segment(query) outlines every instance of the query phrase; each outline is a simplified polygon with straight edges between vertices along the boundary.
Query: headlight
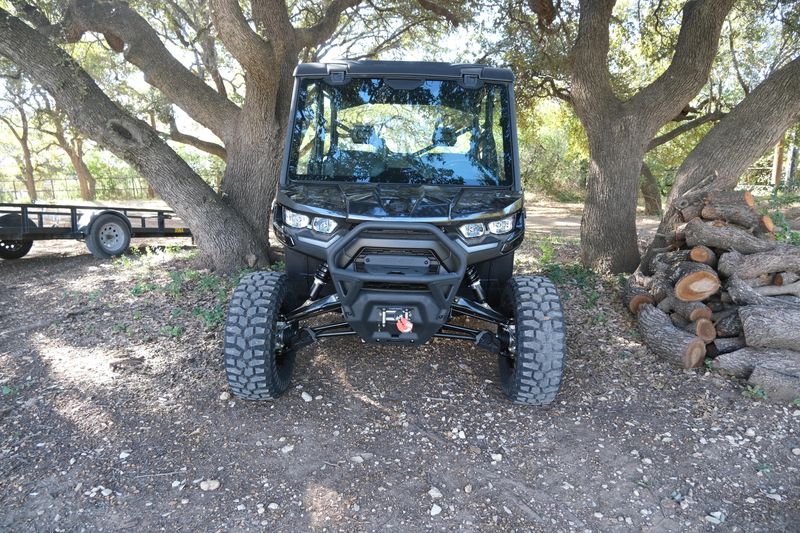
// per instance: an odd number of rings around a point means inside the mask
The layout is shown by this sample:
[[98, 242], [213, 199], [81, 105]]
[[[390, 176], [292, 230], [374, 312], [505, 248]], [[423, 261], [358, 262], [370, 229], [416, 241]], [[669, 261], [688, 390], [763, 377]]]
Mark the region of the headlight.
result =
[[483, 236], [485, 233], [485, 227], [483, 223], [469, 223], [461, 226], [459, 230], [464, 237], [469, 238], [477, 238]]
[[498, 235], [508, 233], [513, 230], [514, 224], [514, 216], [513, 216], [499, 220], [490, 222], [487, 225], [490, 233]]
[[329, 234], [333, 232], [336, 228], [337, 224], [334, 220], [326, 218], [314, 217], [312, 224], [312, 228], [316, 231], [325, 234]]
[[284, 208], [283, 213], [283, 217], [284, 221], [288, 226], [296, 228], [305, 228], [309, 226], [310, 220], [308, 216], [302, 214], [296, 213], [288, 209]]

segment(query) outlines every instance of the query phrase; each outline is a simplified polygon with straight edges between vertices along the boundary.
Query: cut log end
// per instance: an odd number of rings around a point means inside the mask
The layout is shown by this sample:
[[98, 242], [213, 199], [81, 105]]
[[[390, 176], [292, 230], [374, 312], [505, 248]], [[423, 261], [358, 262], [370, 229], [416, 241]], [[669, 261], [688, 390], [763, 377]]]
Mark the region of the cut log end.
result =
[[694, 322], [694, 331], [697, 336], [707, 343], [711, 342], [717, 337], [715, 327], [712, 321], [706, 318], [702, 318]]
[[689, 253], [689, 259], [694, 261], [712, 266], [716, 264], [717, 258], [715, 253], [709, 248], [703, 245], [699, 245], [692, 248]]
[[648, 294], [635, 294], [630, 300], [628, 304], [628, 308], [633, 314], [637, 314], [642, 306], [646, 304], [653, 304], [654, 300], [652, 296]]
[[704, 271], [697, 271], [689, 274], [679, 280], [675, 286], [675, 293], [678, 298], [683, 301], [701, 301], [716, 293], [720, 287], [720, 281], [718, 277], [712, 273]]
[[773, 221], [770, 216], [766, 215], [765, 215], [761, 217], [761, 222], [765, 230], [770, 233], [774, 233], [775, 227], [775, 225]]
[[706, 353], [706, 342], [700, 338], [696, 338], [686, 345], [683, 354], [683, 365], [685, 369], [697, 368], [703, 363]]

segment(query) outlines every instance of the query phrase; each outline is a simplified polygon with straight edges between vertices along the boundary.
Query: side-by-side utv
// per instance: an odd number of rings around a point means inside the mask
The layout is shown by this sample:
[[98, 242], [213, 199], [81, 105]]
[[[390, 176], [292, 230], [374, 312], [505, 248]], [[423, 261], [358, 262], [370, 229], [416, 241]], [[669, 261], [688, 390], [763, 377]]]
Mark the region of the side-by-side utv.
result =
[[[518, 154], [511, 70], [486, 66], [419, 62], [346, 61], [331, 63], [311, 63], [298, 65], [283, 167], [272, 213], [273, 231], [284, 247], [286, 272], [255, 272], [244, 277], [232, 296], [224, 334], [224, 365], [233, 394], [244, 399], [273, 399], [288, 388], [298, 349], [324, 338], [356, 335], [365, 342], [384, 344], [423, 344], [434, 338], [459, 339], [496, 354], [503, 390], [513, 402], [542, 405], [552, 402], [558, 392], [564, 367], [565, 345], [564, 319], [557, 289], [546, 277], [513, 275], [514, 253], [524, 239], [525, 223]], [[458, 316], [485, 322], [485, 330], [468, 326]], [[319, 315], [333, 317], [324, 324]]]

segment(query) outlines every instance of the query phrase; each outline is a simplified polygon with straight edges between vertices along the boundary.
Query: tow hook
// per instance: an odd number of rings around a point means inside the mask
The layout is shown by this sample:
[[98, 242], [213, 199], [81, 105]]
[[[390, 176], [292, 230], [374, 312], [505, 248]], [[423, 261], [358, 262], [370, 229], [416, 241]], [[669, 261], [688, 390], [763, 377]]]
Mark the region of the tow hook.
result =
[[413, 324], [411, 320], [404, 315], [398, 318], [396, 322], [396, 327], [400, 333], [410, 333], [413, 328]]
[[411, 310], [406, 308], [380, 308], [379, 311], [380, 318], [379, 329], [384, 330], [387, 326], [387, 324], [394, 324], [399, 333], [408, 333], [412, 331], [413, 327], [413, 323], [411, 319]]

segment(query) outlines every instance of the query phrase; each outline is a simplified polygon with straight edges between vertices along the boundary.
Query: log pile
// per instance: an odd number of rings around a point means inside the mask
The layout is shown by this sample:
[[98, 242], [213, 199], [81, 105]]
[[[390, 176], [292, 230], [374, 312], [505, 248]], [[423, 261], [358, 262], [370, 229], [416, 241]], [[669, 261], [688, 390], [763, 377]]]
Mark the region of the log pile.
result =
[[623, 293], [624, 304], [637, 316], [639, 329], [646, 344], [657, 355], [684, 368], [695, 368], [710, 360], [709, 366], [723, 374], [747, 380], [750, 385], [764, 389], [770, 398], [791, 401], [800, 397], [800, 248], [776, 241], [772, 220], [756, 211], [752, 194], [743, 191], [727, 192], [691, 192], [674, 203], [684, 220], [667, 239], [669, 247], [656, 253], [649, 263], [628, 278]]

